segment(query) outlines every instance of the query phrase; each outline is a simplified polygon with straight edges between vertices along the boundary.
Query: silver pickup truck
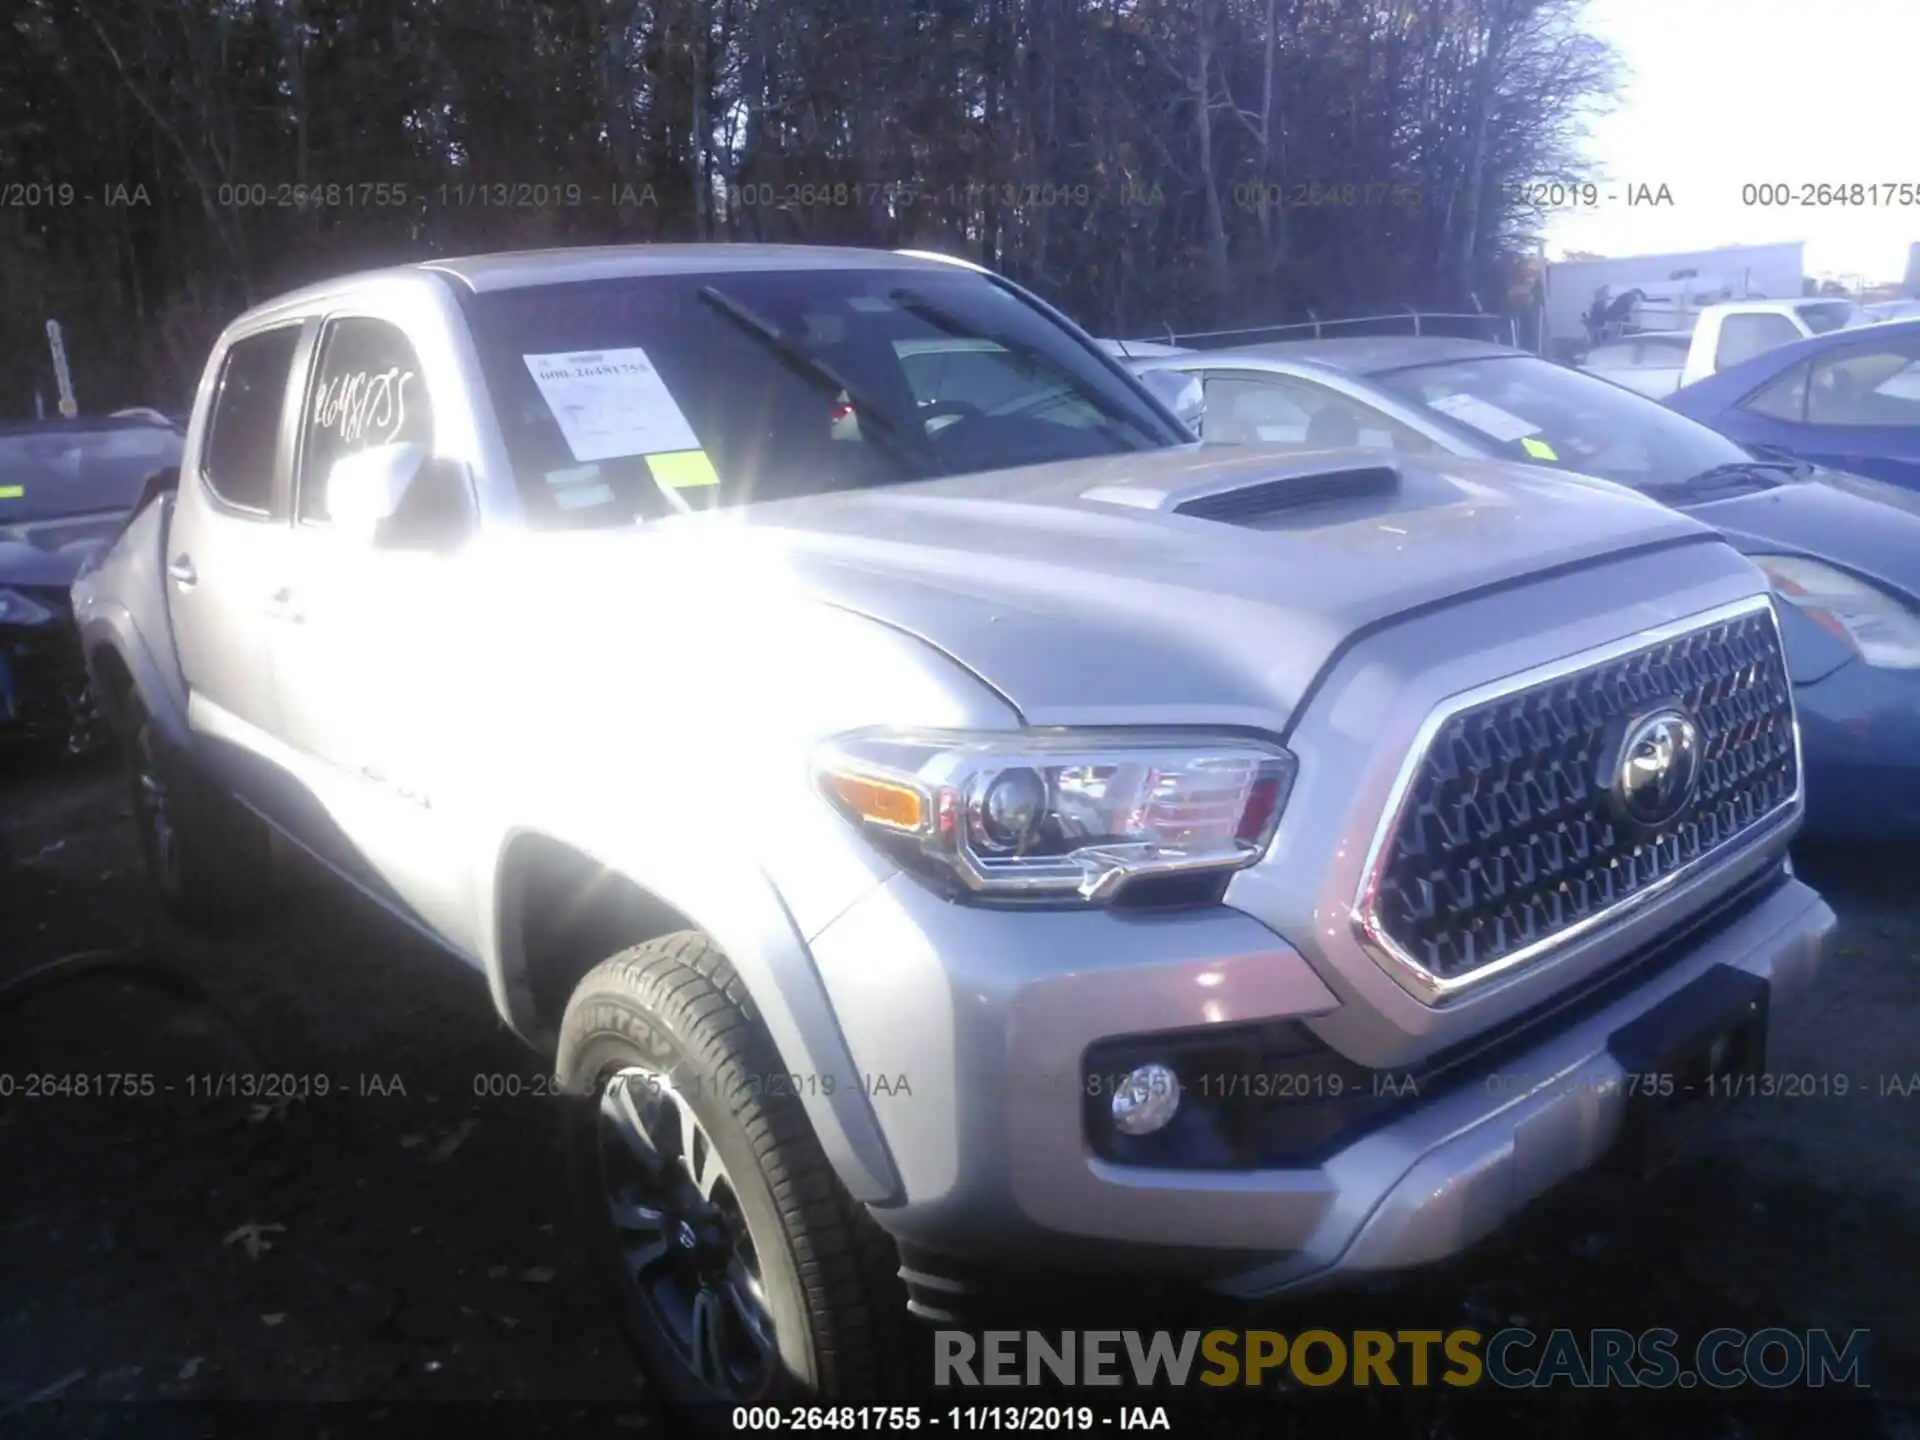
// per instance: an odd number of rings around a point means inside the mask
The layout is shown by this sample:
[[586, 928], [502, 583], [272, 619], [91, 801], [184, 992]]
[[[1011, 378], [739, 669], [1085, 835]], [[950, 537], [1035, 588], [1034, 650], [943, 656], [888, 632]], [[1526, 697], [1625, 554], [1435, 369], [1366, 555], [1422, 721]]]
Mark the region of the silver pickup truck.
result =
[[74, 594], [90, 669], [127, 742], [136, 815], [155, 882], [183, 921], [233, 924], [268, 894], [271, 826], [474, 967], [509, 1026], [550, 1057], [567, 1101], [583, 1214], [648, 1372], [677, 1401], [873, 1395], [900, 1372], [906, 1314], [965, 1324], [1034, 1278], [1148, 1276], [1250, 1298], [1436, 1260], [1491, 1234], [1541, 1191], [1605, 1157], [1656, 1160], [1764, 1058], [1768, 1032], [1813, 980], [1834, 921], [1787, 860], [1802, 801], [1795, 718], [1766, 580], [1708, 528], [1619, 488], [1480, 460], [1198, 448], [1156, 394], [1035, 297], [973, 266], [921, 254], [746, 246], [622, 248], [442, 260], [332, 281], [249, 311], [220, 337], [200, 386], [176, 489], [145, 509]]

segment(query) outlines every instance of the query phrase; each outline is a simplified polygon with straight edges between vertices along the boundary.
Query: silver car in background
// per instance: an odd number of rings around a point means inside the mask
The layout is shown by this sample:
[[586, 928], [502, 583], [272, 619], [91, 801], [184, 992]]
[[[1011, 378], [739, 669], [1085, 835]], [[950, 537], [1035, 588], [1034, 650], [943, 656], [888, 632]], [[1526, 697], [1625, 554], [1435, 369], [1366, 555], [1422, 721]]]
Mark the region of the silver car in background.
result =
[[1609, 340], [1593, 346], [1580, 362], [1579, 368], [1651, 398], [1663, 398], [1679, 388], [1690, 345], [1690, 338], [1684, 334], [1651, 333]]

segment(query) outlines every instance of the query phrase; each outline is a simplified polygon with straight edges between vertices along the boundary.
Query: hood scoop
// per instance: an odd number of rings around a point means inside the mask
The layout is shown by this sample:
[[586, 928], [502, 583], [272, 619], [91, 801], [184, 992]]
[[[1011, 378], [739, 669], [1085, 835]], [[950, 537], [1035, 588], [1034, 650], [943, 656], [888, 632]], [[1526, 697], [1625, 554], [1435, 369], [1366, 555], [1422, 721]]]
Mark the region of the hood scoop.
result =
[[1398, 471], [1389, 466], [1372, 465], [1300, 473], [1186, 498], [1172, 506], [1172, 513], [1229, 524], [1254, 525], [1275, 515], [1335, 502], [1393, 495], [1401, 485]]

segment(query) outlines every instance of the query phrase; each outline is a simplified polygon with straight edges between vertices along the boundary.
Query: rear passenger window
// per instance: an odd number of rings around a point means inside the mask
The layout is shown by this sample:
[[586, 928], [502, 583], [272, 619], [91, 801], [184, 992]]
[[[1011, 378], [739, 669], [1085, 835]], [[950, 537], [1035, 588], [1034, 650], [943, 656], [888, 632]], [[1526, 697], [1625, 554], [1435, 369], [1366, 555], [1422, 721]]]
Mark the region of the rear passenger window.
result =
[[1204, 376], [1205, 411], [1201, 431], [1208, 442], [1236, 444], [1281, 443], [1304, 444], [1313, 411], [1301, 404], [1293, 388], [1280, 382], [1246, 378], [1229, 373], [1211, 372]]
[[1314, 448], [1354, 446], [1413, 454], [1435, 450], [1433, 442], [1370, 405], [1344, 397], [1316, 384], [1293, 377], [1214, 371], [1204, 377], [1206, 408], [1202, 424], [1203, 439], [1215, 443], [1278, 443]]
[[410, 442], [432, 448], [432, 422], [417, 354], [403, 332], [386, 321], [350, 316], [330, 323], [321, 341], [319, 359], [301, 426], [303, 452], [297, 515], [304, 522], [326, 522], [325, 482], [332, 465], [340, 458], [374, 446]]
[[1920, 428], [1920, 342], [1865, 345], [1826, 353], [1812, 360], [1805, 421], [1810, 425]]
[[203, 453], [200, 472], [217, 499], [228, 505], [267, 516], [271, 507], [279, 427], [291, 369], [301, 330], [292, 324], [236, 340], [226, 354]]
[[1769, 382], [1741, 403], [1741, 408], [1764, 417], [1798, 423], [1806, 419], [1806, 402], [1811, 363], [1803, 361]]

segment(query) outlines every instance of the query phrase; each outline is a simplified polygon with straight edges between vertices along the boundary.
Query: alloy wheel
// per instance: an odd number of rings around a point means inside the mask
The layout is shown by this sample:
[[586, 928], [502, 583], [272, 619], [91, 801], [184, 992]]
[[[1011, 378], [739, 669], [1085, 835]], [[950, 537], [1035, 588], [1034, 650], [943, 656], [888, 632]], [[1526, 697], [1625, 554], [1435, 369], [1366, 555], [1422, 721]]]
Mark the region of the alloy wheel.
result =
[[761, 1391], [777, 1358], [774, 1327], [766, 1302], [758, 1259], [732, 1181], [711, 1138], [682, 1093], [665, 1075], [633, 1066], [610, 1075], [599, 1094], [597, 1148], [602, 1194], [631, 1296], [689, 1372], [707, 1389], [726, 1399], [747, 1399]]

